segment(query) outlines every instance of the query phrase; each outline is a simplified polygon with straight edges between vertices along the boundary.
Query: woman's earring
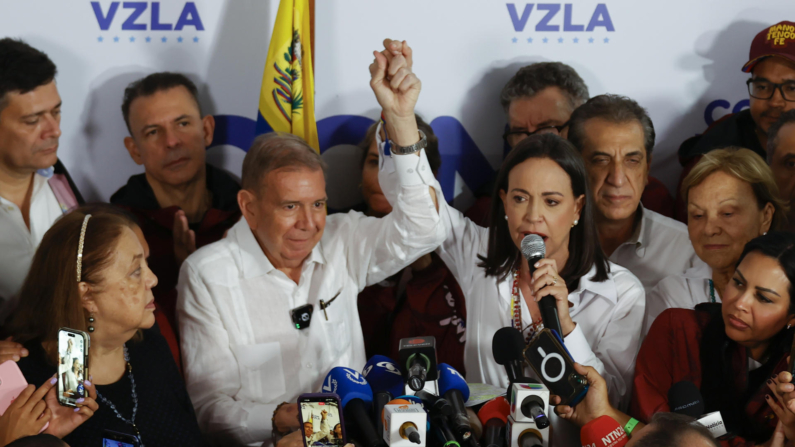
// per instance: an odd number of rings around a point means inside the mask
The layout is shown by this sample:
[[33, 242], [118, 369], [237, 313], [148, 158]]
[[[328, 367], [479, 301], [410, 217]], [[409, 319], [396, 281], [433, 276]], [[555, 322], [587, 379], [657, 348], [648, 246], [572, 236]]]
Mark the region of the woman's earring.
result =
[[508, 218], [506, 214], [504, 217], [507, 222]]
[[767, 232], [763, 232], [763, 236], [767, 234]]
[[89, 318], [88, 319], [89, 324], [88, 329], [89, 332], [93, 333], [95, 329], [93, 326], [93, 324], [95, 321], [93, 314], [90, 314]]
[[572, 225], [572, 228], [576, 226], [578, 224], [578, 220], [575, 220]]
[[790, 324], [788, 324], [786, 328], [788, 331], [790, 329], [792, 325]]

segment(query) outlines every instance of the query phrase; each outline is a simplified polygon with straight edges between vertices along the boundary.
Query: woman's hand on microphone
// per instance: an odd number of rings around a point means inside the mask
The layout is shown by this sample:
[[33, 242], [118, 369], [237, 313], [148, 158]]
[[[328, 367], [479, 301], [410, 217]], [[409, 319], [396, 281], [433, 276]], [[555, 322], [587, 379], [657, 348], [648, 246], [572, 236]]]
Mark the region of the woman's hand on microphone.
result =
[[568, 290], [565, 281], [558, 272], [558, 268], [554, 259], [545, 258], [535, 263], [535, 270], [531, 277], [530, 287], [534, 297], [534, 301], [538, 302], [543, 296], [551, 296], [555, 298], [562, 331], [561, 338], [568, 335], [575, 329], [575, 324], [571, 318], [569, 311]]

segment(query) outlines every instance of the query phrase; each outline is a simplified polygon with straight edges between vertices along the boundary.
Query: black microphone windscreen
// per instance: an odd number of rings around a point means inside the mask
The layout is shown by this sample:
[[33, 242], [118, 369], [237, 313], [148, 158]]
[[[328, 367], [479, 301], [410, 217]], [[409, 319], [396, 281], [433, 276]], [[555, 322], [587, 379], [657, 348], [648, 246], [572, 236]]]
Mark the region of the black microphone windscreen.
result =
[[704, 414], [705, 406], [702, 396], [698, 387], [693, 383], [689, 381], [680, 381], [671, 386], [668, 392], [668, 403], [671, 411], [675, 413], [681, 414], [696, 418]]
[[492, 351], [495, 362], [501, 365], [505, 365], [516, 360], [523, 360], [522, 356], [522, 352], [525, 346], [524, 340], [521, 333], [516, 329], [512, 327], [503, 327], [494, 334], [492, 342]]
[[545, 245], [542, 237], [536, 234], [529, 234], [524, 237], [521, 243], [521, 251], [524, 257], [528, 260], [537, 258], [541, 259], [545, 257]]

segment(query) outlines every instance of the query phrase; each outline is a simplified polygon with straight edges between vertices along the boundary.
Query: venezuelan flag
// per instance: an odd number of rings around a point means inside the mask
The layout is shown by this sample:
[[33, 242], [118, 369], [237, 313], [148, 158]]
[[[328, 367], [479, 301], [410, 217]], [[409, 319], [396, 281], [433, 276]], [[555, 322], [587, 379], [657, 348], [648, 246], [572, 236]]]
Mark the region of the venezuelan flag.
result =
[[256, 134], [266, 133], [272, 130], [291, 133], [301, 137], [318, 152], [319, 146], [314, 107], [314, 86], [310, 32], [310, 12], [308, 0], [281, 0], [275, 23], [264, 70], [259, 101], [259, 110], [256, 128]]

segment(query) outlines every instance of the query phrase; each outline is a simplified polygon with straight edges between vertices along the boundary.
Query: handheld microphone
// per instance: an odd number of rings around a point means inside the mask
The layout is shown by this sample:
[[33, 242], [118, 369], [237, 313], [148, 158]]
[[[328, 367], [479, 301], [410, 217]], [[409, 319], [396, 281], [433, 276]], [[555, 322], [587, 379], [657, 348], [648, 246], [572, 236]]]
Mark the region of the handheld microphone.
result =
[[470, 392], [469, 388], [461, 374], [449, 365], [443, 363], [438, 365], [439, 380], [438, 380], [440, 395], [444, 396], [446, 400], [450, 402], [453, 412], [449, 419], [453, 431], [457, 434], [460, 439], [465, 440], [472, 439], [472, 442], [477, 442], [475, 437], [472, 437], [472, 427], [470, 423], [466, 409], [465, 402], [469, 399]]
[[[542, 237], [535, 234], [529, 234], [523, 238], [521, 245], [521, 251], [528, 263], [531, 276], [535, 270], [534, 264], [545, 257], [545, 245]], [[541, 297], [538, 301], [543, 321], [545, 327], [555, 331], [562, 339], [563, 335], [557, 309], [555, 298], [548, 295]], [[543, 294], [543, 288], [539, 293]]]
[[383, 433], [383, 421], [380, 416], [385, 405], [396, 396], [403, 394], [404, 387], [404, 383], [402, 375], [397, 364], [386, 356], [377, 355], [370, 358], [364, 368], [362, 373], [370, 385], [374, 396], [374, 420], [377, 433]]
[[671, 411], [675, 413], [686, 415], [694, 418], [698, 418], [704, 413], [705, 407], [701, 393], [697, 386], [693, 383], [689, 381], [680, 381], [671, 386], [668, 392], [668, 403]]
[[437, 370], [436, 347], [435, 337], [430, 336], [406, 338], [400, 340], [399, 345], [400, 366], [403, 373], [410, 388], [414, 391], [418, 391], [424, 388], [426, 380], [437, 380], [438, 376]]
[[545, 413], [545, 403], [538, 395], [530, 395], [523, 400], [520, 408], [523, 415], [534, 421], [538, 428], [543, 429], [548, 427], [550, 423], [548, 418]]
[[484, 404], [478, 413], [478, 416], [484, 428], [484, 441], [485, 447], [504, 447], [505, 443], [505, 439], [502, 435], [505, 427], [508, 421], [508, 416], [510, 413], [510, 406], [504, 397], [500, 396]]
[[416, 445], [425, 446], [424, 434], [427, 421], [426, 411], [420, 405], [415, 404], [403, 399], [396, 399], [391, 401], [387, 404], [379, 415], [382, 420], [382, 424], [384, 428], [383, 437], [389, 446], [399, 447], [406, 446], [406, 440]]
[[689, 416], [695, 418], [696, 422], [706, 427], [712, 433], [713, 437], [718, 438], [728, 433], [725, 424], [719, 411], [714, 412], [707, 414], [702, 414], [705, 410], [705, 403], [698, 387], [693, 383], [689, 381], [681, 381], [674, 384], [668, 391], [668, 403], [672, 412]]
[[516, 421], [509, 415], [506, 436], [506, 441], [510, 439], [509, 447], [547, 447], [549, 444], [549, 439], [545, 444], [544, 439], [544, 434], [549, 437], [549, 430], [544, 430], [540, 431], [536, 425], [529, 421]]
[[365, 447], [376, 447], [382, 444], [369, 416], [369, 412], [372, 405], [373, 397], [372, 390], [367, 381], [362, 375], [352, 369], [341, 367], [334, 367], [328, 374], [323, 383], [323, 392], [335, 393], [340, 396], [342, 406], [345, 412], [351, 416], [347, 420], [354, 421], [360, 432], [360, 440]]
[[589, 422], [582, 427], [580, 433], [580, 439], [583, 447], [622, 447], [627, 444], [628, 438], [624, 430], [617, 421], [606, 415], [604, 415]]
[[423, 403], [429, 410], [433, 414], [437, 414], [446, 417], [453, 414], [453, 406], [445, 399], [422, 390], [415, 392], [415, 396], [421, 399]]
[[523, 366], [523, 358], [522, 353], [525, 347], [524, 339], [520, 331], [512, 327], [503, 327], [496, 331], [492, 340], [492, 351], [495, 362], [504, 366], [509, 379], [510, 384], [529, 381], [524, 375]]

